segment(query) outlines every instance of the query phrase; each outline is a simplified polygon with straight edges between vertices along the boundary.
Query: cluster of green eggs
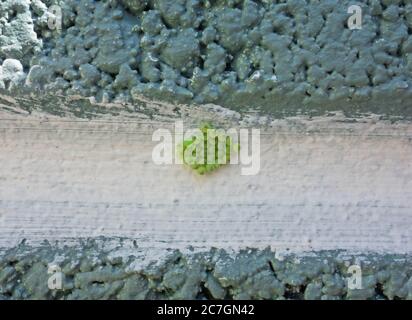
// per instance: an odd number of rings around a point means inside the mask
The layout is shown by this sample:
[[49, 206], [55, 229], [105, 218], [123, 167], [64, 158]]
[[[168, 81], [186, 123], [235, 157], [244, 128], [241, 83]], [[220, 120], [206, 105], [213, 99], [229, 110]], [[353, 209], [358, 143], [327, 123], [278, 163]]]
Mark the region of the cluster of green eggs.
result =
[[[203, 135], [203, 139], [196, 139], [195, 136], [190, 139], [183, 140], [183, 153], [181, 157], [184, 163], [201, 175], [203, 175], [212, 172], [226, 164], [230, 163], [231, 154], [231, 150], [239, 151], [239, 144], [233, 143], [232, 138], [223, 133], [221, 133], [209, 123], [205, 123], [200, 128], [200, 130]], [[214, 131], [213, 134], [215, 141], [214, 145], [215, 149], [214, 156], [214, 161], [209, 159], [208, 158], [208, 149], [209, 145], [208, 138], [209, 138], [208, 133], [210, 130]], [[219, 141], [225, 141], [225, 148], [224, 161], [219, 161]], [[199, 159], [196, 154], [196, 150], [195, 145], [199, 143], [204, 143], [203, 154], [204, 159]], [[186, 151], [194, 143], [193, 150], [189, 155]]]

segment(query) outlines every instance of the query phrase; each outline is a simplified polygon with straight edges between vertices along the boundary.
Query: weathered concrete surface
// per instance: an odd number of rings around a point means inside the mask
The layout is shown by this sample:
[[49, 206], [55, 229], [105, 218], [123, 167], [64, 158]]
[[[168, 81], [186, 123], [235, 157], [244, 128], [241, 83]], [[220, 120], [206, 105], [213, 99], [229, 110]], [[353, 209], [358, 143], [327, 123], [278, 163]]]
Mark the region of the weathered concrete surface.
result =
[[[285, 298], [412, 298], [411, 262], [407, 256], [411, 251], [411, 125], [401, 121], [411, 119], [412, 75], [412, 1], [372, 0], [362, 1], [364, 28], [354, 31], [346, 28], [348, 1], [225, 1], [201, 2], [180, 0], [122, 1], [62, 0], [63, 30], [51, 31], [48, 9], [56, 0], [8, 0], [0, 2], [0, 90], [8, 89], [7, 96], [0, 95], [0, 298]], [[220, 124], [236, 123], [254, 127], [270, 126], [262, 137], [262, 171], [255, 177], [240, 177], [239, 168], [229, 167], [202, 178], [179, 166], [157, 168], [152, 161], [150, 136], [154, 129], [181, 118], [190, 126], [209, 113], [211, 107], [213, 120]], [[381, 253], [366, 276], [366, 289], [355, 293], [346, 290], [343, 279], [346, 270], [335, 251], [328, 251], [325, 261], [323, 249]], [[170, 248], [185, 249], [189, 244], [202, 252], [194, 255], [177, 253], [154, 273], [149, 267], [134, 273], [128, 271], [127, 254], [133, 254], [134, 262], [164, 256]], [[68, 283], [65, 293], [45, 290], [47, 263], [63, 258]], [[291, 258], [283, 264], [268, 251], [241, 252], [230, 262], [225, 252], [248, 246], [258, 248], [269, 246], [276, 252], [316, 252], [314, 261]], [[78, 244], [81, 239], [102, 236], [110, 243], [115, 235], [126, 237], [134, 244], [130, 250], [119, 243], [121, 261], [106, 256], [107, 250], [94, 243]], [[272, 116], [317, 115], [338, 111], [356, 119], [289, 119], [273, 122], [268, 118], [247, 117], [247, 109]], [[143, 102], [141, 95], [168, 101], [192, 103], [187, 107]], [[57, 240], [63, 245], [73, 242], [73, 247], [60, 249], [55, 246], [38, 247], [44, 239]], [[70, 95], [89, 97], [106, 105], [96, 105]], [[210, 101], [236, 110], [203, 105]], [[364, 120], [361, 116], [372, 113], [381, 115]], [[385, 119], [398, 120], [396, 124], [374, 121]], [[24, 239], [33, 246], [15, 246]], [[210, 249], [211, 245], [222, 249], [219, 254]], [[32, 90], [28, 96], [19, 92], [23, 90]]]
[[[411, 256], [388, 254], [353, 255], [338, 251], [322, 251], [315, 254], [303, 256], [290, 255], [282, 256], [268, 249], [262, 250], [251, 249], [235, 252], [218, 249], [212, 249], [200, 252], [182, 252], [178, 250], [163, 250], [159, 256], [154, 249], [142, 249], [133, 239], [99, 238], [80, 242], [70, 246], [46, 243], [33, 247], [23, 243], [0, 254], [0, 299], [258, 299], [412, 299], [412, 271]], [[353, 287], [349, 285], [352, 281], [348, 268], [355, 265], [360, 268], [358, 283], [361, 287]], [[56, 270], [61, 278], [61, 289], [47, 286], [52, 275], [51, 270]]]
[[[214, 103], [237, 110], [253, 109], [279, 117], [299, 114], [320, 115], [332, 111], [342, 111], [353, 116], [370, 112], [384, 115], [411, 119], [412, 80], [412, 2], [408, 0], [365, 0], [357, 3], [362, 9], [362, 29], [350, 30], [347, 24], [349, 17], [348, 8], [355, 3], [349, 0], [302, 0], [276, 1], [232, 0], [202, 1], [180, 0], [120, 1], [68, 0], [7, 0], [0, 2], [0, 88], [10, 89], [23, 86], [59, 94], [91, 96], [100, 101], [132, 102], [141, 94], [151, 98], [191, 104]], [[61, 7], [62, 17], [61, 31], [57, 31], [55, 21], [48, 11], [56, 3]], [[23, 67], [18, 76], [10, 76], [10, 59], [16, 59], [13, 64]]]
[[273, 250], [297, 252], [340, 249], [359, 252], [412, 253], [412, 126], [407, 123], [376, 122], [372, 119], [355, 122], [341, 122], [333, 118], [276, 120], [266, 130], [262, 129], [261, 144], [261, 170], [257, 176], [241, 176], [239, 166], [228, 166], [209, 176], [199, 176], [182, 166], [158, 166], [153, 163], [151, 155], [154, 144], [151, 140], [152, 131], [169, 123], [115, 118], [87, 121], [71, 118], [61, 118], [36, 114], [20, 115], [2, 111], [0, 118], [0, 247], [14, 247], [24, 238], [31, 244], [37, 244], [45, 239], [67, 241], [76, 238], [104, 236], [120, 236], [136, 239], [141, 248], [184, 248], [190, 245], [201, 250], [214, 246], [225, 249], [248, 247], [261, 248], [271, 246]]

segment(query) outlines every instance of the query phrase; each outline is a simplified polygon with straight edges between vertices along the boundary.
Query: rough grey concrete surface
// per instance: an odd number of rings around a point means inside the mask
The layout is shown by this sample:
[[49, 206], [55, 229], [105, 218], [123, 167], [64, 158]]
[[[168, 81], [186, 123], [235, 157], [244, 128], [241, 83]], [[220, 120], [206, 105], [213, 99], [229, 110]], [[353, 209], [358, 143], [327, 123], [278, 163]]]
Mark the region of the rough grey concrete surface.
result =
[[[106, 0], [6, 0], [0, 2], [0, 81], [1, 147], [8, 154], [1, 154], [0, 217], [0, 299], [290, 299], [412, 299], [412, 276], [410, 254], [410, 124], [403, 121], [412, 119], [412, 0], [365, 0], [358, 3], [363, 9], [362, 30], [349, 30], [346, 25], [350, 0], [291, 0], [287, 1], [229, 0]], [[248, 126], [270, 126], [273, 118], [298, 115], [332, 115], [337, 110], [347, 117], [322, 131], [315, 125], [303, 125], [290, 118], [286, 119], [285, 157], [294, 152], [296, 161], [272, 166], [282, 173], [269, 183], [257, 183], [263, 190], [259, 199], [266, 201], [270, 192], [303, 200], [300, 204], [289, 199], [283, 215], [276, 211], [284, 224], [273, 233], [273, 226], [277, 223], [269, 213], [276, 207], [276, 198], [270, 206], [242, 212], [246, 218], [269, 217], [272, 224], [257, 223], [256, 231], [266, 227], [261, 244], [273, 243], [272, 249], [231, 250], [223, 245], [224, 237], [216, 238], [218, 249], [211, 249], [203, 232], [204, 251], [147, 247], [132, 233], [136, 231], [131, 206], [117, 207], [113, 202], [88, 206], [69, 197], [96, 197], [100, 191], [110, 191], [105, 196], [129, 197], [137, 190], [119, 193], [115, 183], [94, 191], [86, 175], [66, 175], [73, 181], [65, 187], [58, 182], [62, 168], [93, 173], [92, 161], [83, 161], [77, 168], [75, 153], [66, 152], [63, 160], [53, 147], [59, 139], [71, 142], [74, 149], [99, 159], [100, 142], [91, 147], [83, 139], [76, 145], [71, 124], [81, 118], [111, 121], [118, 116], [123, 120], [107, 132], [107, 125], [83, 122], [94, 136], [97, 127], [108, 133], [110, 141], [133, 132], [134, 127], [122, 127], [124, 121], [169, 121], [184, 118], [191, 123], [207, 115], [210, 110], [217, 111], [210, 117], [217, 123], [227, 124], [234, 120]], [[75, 207], [82, 219], [101, 210], [127, 210], [131, 228], [120, 232], [122, 224], [107, 220], [120, 228], [94, 230], [87, 239], [69, 238], [67, 233], [56, 234], [55, 229], [34, 229], [39, 225], [32, 213], [43, 213], [46, 228], [52, 224], [47, 218], [60, 218]], [[353, 291], [347, 287], [347, 267], [352, 264], [361, 264], [363, 289]], [[47, 286], [50, 264], [61, 267], [64, 280], [63, 290], [50, 290]], [[31, 137], [55, 135], [42, 146], [57, 161], [47, 170], [53, 158], [44, 161]], [[376, 114], [365, 130], [356, 135], [352, 129], [365, 121], [364, 115]], [[70, 126], [48, 128], [48, 133], [41, 132], [55, 116]], [[56, 29], [58, 14], [49, 10], [56, 4], [62, 9], [62, 26]], [[313, 254], [293, 252], [286, 256], [278, 255], [290, 246], [297, 252], [304, 247]], [[55, 191], [54, 205], [41, 200], [50, 191]], [[219, 213], [234, 214], [221, 208], [216, 210], [212, 223], [219, 224]], [[43, 113], [36, 132], [31, 121], [39, 112]], [[78, 236], [90, 229], [75, 228], [67, 227]], [[61, 241], [57, 243], [32, 244], [47, 238]], [[147, 102], [146, 98], [171, 102], [175, 105]], [[271, 141], [268, 150], [277, 150], [282, 144]], [[10, 126], [10, 113], [18, 118], [15, 127]], [[248, 117], [249, 110], [269, 117]], [[117, 176], [102, 176], [119, 184], [119, 171]], [[321, 154], [318, 162], [311, 161], [315, 150]], [[211, 210], [206, 209], [197, 213], [206, 219]], [[345, 172], [343, 158], [354, 166]], [[118, 156], [111, 148], [108, 164]], [[233, 233], [231, 240], [245, 240], [241, 235]], [[325, 194], [334, 197], [325, 208]], [[383, 120], [388, 118], [399, 121], [391, 126]], [[359, 228], [347, 227], [353, 218]], [[289, 181], [283, 188], [275, 180]], [[249, 184], [248, 192], [255, 192], [255, 184]], [[313, 148], [317, 144], [331, 144], [324, 148]], [[304, 150], [293, 149], [303, 141]], [[20, 221], [27, 226], [17, 232]], [[299, 171], [298, 167], [308, 169], [312, 174]], [[73, 129], [77, 139], [84, 134]], [[99, 232], [109, 237], [95, 239]], [[124, 239], [115, 239], [123, 233], [129, 236]], [[378, 224], [365, 224], [369, 218]], [[160, 241], [167, 246], [170, 237]], [[193, 242], [193, 237], [187, 237], [186, 244]], [[26, 234], [29, 239], [18, 246]], [[301, 227], [306, 220], [309, 230]], [[157, 226], [149, 219], [154, 232]], [[288, 213], [294, 217], [287, 223]]]
[[[372, 113], [411, 118], [412, 73], [412, 2], [408, 0], [369, 0], [360, 2], [363, 12], [362, 30], [349, 30], [347, 26], [349, 0], [309, 0], [275, 1], [232, 0], [206, 1], [189, 0], [105, 1], [80, 0], [52, 1], [9, 0], [1, 2], [0, 9], [2, 35], [0, 39], [0, 59], [18, 59], [23, 66], [26, 77], [0, 79], [0, 86], [9, 87], [24, 83], [30, 88], [62, 93], [96, 97], [97, 101], [131, 101], [141, 94], [154, 98], [187, 103], [214, 103], [239, 110], [250, 108], [279, 116], [301, 113], [318, 114], [333, 110], [342, 110], [349, 114]], [[54, 29], [53, 16], [46, 9], [57, 3], [61, 6], [63, 16], [61, 31]]]
[[[403, 255], [352, 255], [337, 251], [319, 251], [316, 255], [302, 256], [289, 255], [280, 257], [274, 252], [268, 249], [264, 250], [246, 249], [236, 253], [218, 249], [213, 249], [200, 253], [181, 252], [177, 250], [168, 250], [161, 259], [155, 259], [142, 250], [135, 241], [128, 239], [111, 239], [99, 238], [81, 241], [76, 245], [68, 246], [46, 243], [39, 247], [31, 247], [23, 243], [17, 247], [1, 253], [0, 268], [0, 299], [309, 299], [412, 299], [412, 270], [411, 257]], [[361, 283], [363, 289], [354, 289], [348, 286], [350, 276], [347, 269], [352, 265], [359, 265], [362, 270]], [[50, 277], [57, 275], [50, 270], [57, 270], [62, 281], [61, 289], [50, 289], [48, 285]]]

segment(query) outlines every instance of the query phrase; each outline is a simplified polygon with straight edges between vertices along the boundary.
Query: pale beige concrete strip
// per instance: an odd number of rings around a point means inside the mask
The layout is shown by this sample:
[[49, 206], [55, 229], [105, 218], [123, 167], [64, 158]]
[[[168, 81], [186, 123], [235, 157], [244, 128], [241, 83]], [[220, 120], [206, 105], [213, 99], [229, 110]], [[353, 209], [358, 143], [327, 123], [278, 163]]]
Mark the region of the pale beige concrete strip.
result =
[[23, 238], [34, 245], [45, 239], [69, 241], [75, 238], [106, 236], [134, 237], [142, 248], [184, 248], [188, 246], [203, 249], [213, 247], [238, 249], [245, 247], [271, 248], [280, 251], [300, 252], [317, 250], [342, 249], [351, 251], [401, 253], [412, 252], [412, 125], [377, 122], [344, 123], [326, 119], [305, 122], [303, 130], [296, 119], [272, 123], [272, 127], [261, 132], [261, 170], [257, 176], [240, 176], [240, 166], [228, 166], [208, 176], [200, 176], [182, 165], [156, 166], [152, 160], [152, 150], [156, 142], [151, 141], [152, 132], [163, 125], [155, 122], [111, 121], [80, 121], [72, 119], [44, 118], [26, 115], [14, 116], [1, 114], [0, 123], [0, 247], [16, 246]]

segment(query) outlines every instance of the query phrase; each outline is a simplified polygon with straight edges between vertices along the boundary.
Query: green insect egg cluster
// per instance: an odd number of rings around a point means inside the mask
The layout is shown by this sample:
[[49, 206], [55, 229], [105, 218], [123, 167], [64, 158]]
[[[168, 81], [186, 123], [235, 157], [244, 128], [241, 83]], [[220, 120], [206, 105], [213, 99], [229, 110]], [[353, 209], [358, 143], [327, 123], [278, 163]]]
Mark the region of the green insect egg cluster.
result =
[[233, 151], [237, 152], [240, 148], [238, 144], [233, 142], [233, 139], [217, 129], [210, 124], [203, 124], [200, 129], [201, 134], [188, 139], [184, 139], [181, 158], [185, 164], [201, 175], [211, 172], [226, 164], [229, 164], [231, 159], [231, 152]]

